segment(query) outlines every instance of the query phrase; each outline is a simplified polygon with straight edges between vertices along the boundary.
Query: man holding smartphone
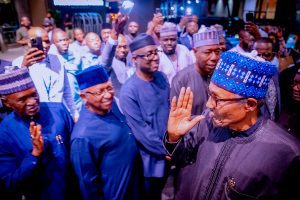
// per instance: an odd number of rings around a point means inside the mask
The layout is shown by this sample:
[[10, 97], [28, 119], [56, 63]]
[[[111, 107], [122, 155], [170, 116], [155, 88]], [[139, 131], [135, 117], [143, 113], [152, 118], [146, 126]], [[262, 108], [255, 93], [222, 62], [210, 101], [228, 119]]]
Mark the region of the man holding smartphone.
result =
[[244, 29], [250, 33], [250, 34], [254, 36], [255, 39], [257, 39], [261, 37], [268, 37], [267, 33], [260, 29], [258, 25], [256, 25], [254, 21], [255, 21], [254, 14], [252, 13], [246, 13], [246, 20], [245, 24]]
[[23, 67], [28, 67], [30, 75], [34, 83], [40, 98], [40, 102], [65, 102], [66, 105], [72, 116], [74, 117], [76, 109], [75, 105], [73, 101], [71, 92], [67, 76], [64, 67], [60, 63], [58, 58], [56, 55], [48, 54], [48, 51], [50, 46], [50, 42], [46, 31], [40, 27], [32, 27], [28, 32], [29, 38], [34, 39], [40, 37], [41, 39], [43, 50], [37, 48], [32, 46], [31, 42], [27, 43], [30, 48], [27, 53], [23, 56], [19, 57], [12, 62], [12, 65], [20, 68]]

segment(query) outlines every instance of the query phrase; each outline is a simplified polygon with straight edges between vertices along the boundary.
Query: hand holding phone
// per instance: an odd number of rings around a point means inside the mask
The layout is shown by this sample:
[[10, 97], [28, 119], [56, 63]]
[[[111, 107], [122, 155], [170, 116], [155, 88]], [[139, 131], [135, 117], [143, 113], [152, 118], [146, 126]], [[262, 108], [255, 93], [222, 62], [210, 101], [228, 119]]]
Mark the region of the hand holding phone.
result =
[[246, 13], [246, 22], [254, 22], [254, 14], [250, 12], [248, 13]]
[[42, 38], [40, 37], [34, 37], [36, 38], [32, 38], [31, 41], [31, 46], [32, 48], [36, 48], [42, 51], [44, 51], [42, 40]]
[[124, 15], [126, 16], [122, 15], [118, 15], [117, 19], [116, 19], [114, 24], [113, 25], [114, 28], [113, 29], [117, 35], [116, 34], [116, 38], [114, 38], [115, 36], [114, 37], [111, 33], [112, 38], [116, 40], [117, 40], [118, 33], [119, 34], [123, 34], [124, 28], [128, 20], [128, 16]]
[[[42, 60], [46, 57], [46, 55], [44, 51], [42, 40], [40, 37], [39, 37], [35, 38], [30, 39], [31, 43], [31, 48], [25, 53], [21, 66], [24, 67], [29, 67], [34, 64]], [[36, 38], [40, 38], [38, 39]]]
[[125, 16], [129, 16], [134, 6], [134, 3], [132, 1], [126, 0], [124, 1], [123, 1], [120, 11], [121, 14]]

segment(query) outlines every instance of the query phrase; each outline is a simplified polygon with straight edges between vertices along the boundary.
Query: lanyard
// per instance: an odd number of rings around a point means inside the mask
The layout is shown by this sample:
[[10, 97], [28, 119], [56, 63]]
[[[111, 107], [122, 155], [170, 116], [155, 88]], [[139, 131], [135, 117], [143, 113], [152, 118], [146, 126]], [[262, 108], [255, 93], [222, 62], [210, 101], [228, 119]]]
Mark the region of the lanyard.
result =
[[50, 101], [51, 103], [50, 99], [50, 95], [51, 81], [51, 75], [49, 78], [49, 82], [48, 87], [44, 79], [43, 80], [44, 86], [46, 90], [49, 103]]

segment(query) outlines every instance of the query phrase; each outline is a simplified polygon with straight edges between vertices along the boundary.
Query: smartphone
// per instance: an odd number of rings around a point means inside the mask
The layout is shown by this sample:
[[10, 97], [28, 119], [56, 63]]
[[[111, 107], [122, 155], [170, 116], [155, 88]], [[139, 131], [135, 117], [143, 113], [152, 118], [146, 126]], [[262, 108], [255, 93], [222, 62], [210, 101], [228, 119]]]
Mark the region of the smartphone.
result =
[[188, 20], [188, 22], [193, 21], [193, 15], [186, 15], [186, 16]]
[[248, 13], [246, 13], [246, 23], [247, 21], [254, 22], [254, 14], [250, 12]]
[[294, 34], [289, 34], [288, 38], [286, 42], [286, 48], [289, 48], [294, 49], [296, 44], [298, 40], [298, 36]]
[[32, 38], [31, 41], [31, 46], [36, 48], [42, 51], [44, 51], [42, 40], [42, 38], [40, 37], [34, 37], [36, 38]]
[[124, 1], [123, 1], [120, 11], [121, 14], [124, 15], [129, 16], [134, 6], [134, 3], [132, 1], [126, 0]]

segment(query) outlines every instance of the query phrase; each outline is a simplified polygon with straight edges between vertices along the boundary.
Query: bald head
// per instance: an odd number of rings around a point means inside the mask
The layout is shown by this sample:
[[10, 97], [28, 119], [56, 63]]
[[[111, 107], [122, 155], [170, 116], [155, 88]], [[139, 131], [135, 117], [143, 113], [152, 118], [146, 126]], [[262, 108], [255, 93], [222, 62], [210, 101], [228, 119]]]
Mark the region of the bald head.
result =
[[100, 39], [99, 35], [93, 32], [89, 32], [86, 36], [85, 38], [86, 40], [98, 38], [97, 39], [99, 38]]
[[79, 42], [80, 43], [82, 43], [84, 39], [84, 33], [82, 29], [77, 27], [77, 29], [76, 27], [73, 31], [75, 40]]
[[240, 43], [239, 45], [244, 51], [249, 52], [252, 50], [253, 45], [254, 41], [254, 37], [248, 32], [244, 30], [241, 30], [239, 33], [239, 37]]
[[53, 42], [60, 54], [64, 54], [67, 53], [69, 45], [69, 39], [67, 33], [61, 30], [61, 29], [58, 29], [54, 30], [54, 31], [52, 35], [52, 40]]
[[21, 25], [26, 27], [29, 28], [31, 23], [28, 17], [26, 16], [22, 16], [24, 17], [21, 17], [20, 23]]
[[48, 38], [47, 32], [42, 28], [40, 27], [31, 27], [33, 28], [29, 29], [28, 34], [30, 38], [39, 37], [46, 36], [46, 34]]
[[271, 62], [274, 58], [275, 54], [273, 51], [273, 44], [271, 39], [267, 38], [260, 38], [255, 41], [253, 48], [257, 51], [258, 55], [267, 61]]
[[51, 40], [53, 41], [55, 38], [56, 36], [57, 38], [57, 34], [61, 34], [65, 33], [66, 34], [63, 30], [59, 28], [55, 28], [55, 30], [54, 28], [52, 32], [52, 36]]
[[101, 46], [101, 40], [99, 36], [97, 36], [99, 35], [93, 32], [89, 32], [86, 36], [85, 38], [86, 44], [86, 45], [89, 49], [91, 53], [98, 54], [100, 55], [101, 51], [100, 52]]
[[118, 37], [118, 44], [116, 48], [115, 57], [120, 60], [125, 62], [126, 60], [126, 58], [129, 52], [129, 50], [126, 39], [123, 35], [120, 34]]

